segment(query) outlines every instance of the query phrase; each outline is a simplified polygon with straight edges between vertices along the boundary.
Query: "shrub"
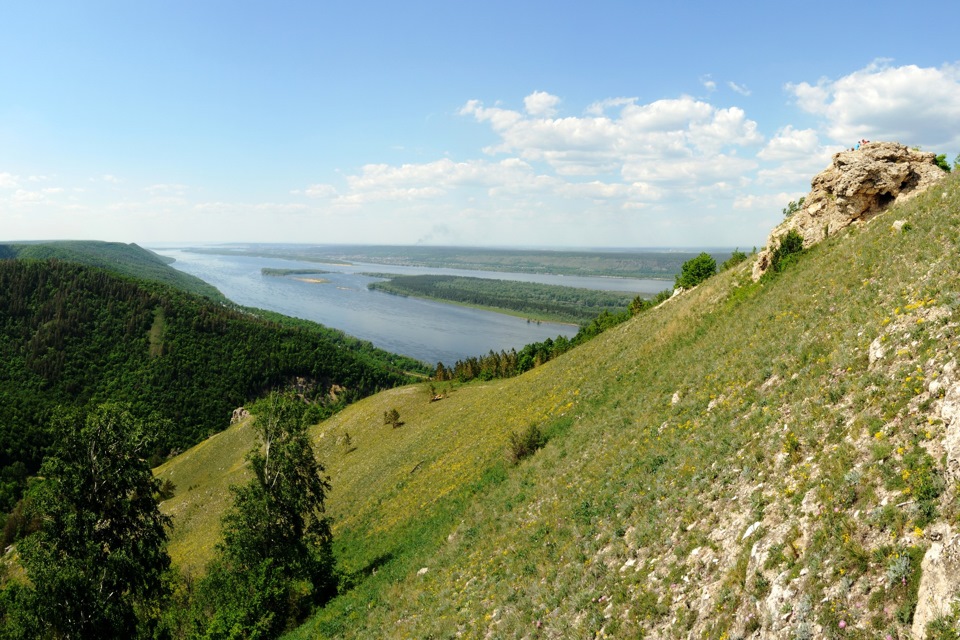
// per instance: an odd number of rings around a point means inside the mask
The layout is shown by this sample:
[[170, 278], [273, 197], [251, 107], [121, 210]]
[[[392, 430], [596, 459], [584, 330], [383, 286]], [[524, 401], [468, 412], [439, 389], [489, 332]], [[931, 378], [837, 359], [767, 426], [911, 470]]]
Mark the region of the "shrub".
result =
[[785, 218], [788, 218], [801, 209], [805, 201], [805, 197], [801, 197], [798, 201], [790, 201], [786, 207], [781, 210]]
[[525, 458], [530, 456], [546, 444], [546, 438], [537, 425], [531, 425], [522, 433], [511, 432], [510, 437], [510, 459], [513, 464], [517, 464]]
[[960, 640], [960, 603], [953, 602], [950, 613], [941, 615], [933, 621], [929, 622], [926, 628], [926, 637], [932, 640]]
[[951, 172], [951, 167], [949, 163], [946, 159], [946, 154], [940, 154], [935, 157], [935, 162], [937, 166], [947, 173]]
[[723, 271], [733, 267], [741, 263], [747, 259], [748, 255], [737, 248], [732, 253], [730, 257], [720, 265], [720, 271]]
[[684, 263], [681, 268], [681, 273], [677, 275], [674, 287], [688, 289], [694, 287], [716, 273], [717, 267], [715, 259], [704, 251], [694, 258]]
[[774, 272], [782, 272], [803, 250], [803, 240], [799, 233], [792, 228], [788, 233], [781, 238], [780, 243], [773, 253], [771, 260], [771, 270]]
[[397, 427], [403, 426], [404, 422], [400, 420], [400, 415], [396, 408], [384, 412], [383, 423], [386, 425], [390, 425], [394, 428], [399, 428]]

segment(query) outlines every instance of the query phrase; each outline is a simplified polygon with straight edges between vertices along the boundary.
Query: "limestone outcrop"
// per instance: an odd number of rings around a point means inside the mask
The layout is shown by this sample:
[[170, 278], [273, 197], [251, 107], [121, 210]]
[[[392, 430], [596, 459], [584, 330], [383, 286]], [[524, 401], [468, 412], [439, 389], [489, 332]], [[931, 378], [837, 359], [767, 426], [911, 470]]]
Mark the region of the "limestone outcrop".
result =
[[781, 238], [793, 229], [802, 236], [805, 248], [852, 224], [865, 222], [894, 203], [898, 203], [923, 191], [943, 178], [947, 174], [936, 165], [934, 153], [922, 152], [894, 142], [868, 142], [858, 149], [834, 154], [831, 166], [812, 179], [811, 192], [805, 198], [801, 208], [772, 231], [763, 250], [759, 254], [753, 268], [753, 279], [758, 280], [769, 267], [774, 247], [778, 246]]

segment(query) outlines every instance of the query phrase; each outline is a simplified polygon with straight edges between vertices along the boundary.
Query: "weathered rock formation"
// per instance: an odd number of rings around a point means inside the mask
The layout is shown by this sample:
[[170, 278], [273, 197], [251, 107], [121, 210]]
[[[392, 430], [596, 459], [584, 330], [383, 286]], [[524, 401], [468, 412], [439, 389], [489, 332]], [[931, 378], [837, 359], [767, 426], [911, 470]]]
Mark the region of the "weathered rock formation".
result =
[[918, 151], [894, 142], [868, 142], [857, 150], [834, 153], [832, 165], [812, 179], [811, 192], [805, 197], [802, 208], [774, 229], [768, 238], [765, 249], [759, 253], [753, 269], [753, 279], [758, 280], [769, 267], [773, 251], [779, 244], [781, 238], [794, 228], [803, 238], [805, 248], [820, 241], [830, 234], [852, 224], [865, 222], [891, 205], [921, 192], [944, 177], [946, 173], [936, 165], [935, 154]]
[[249, 411], [244, 408], [246, 407], [238, 407], [233, 411], [230, 423], [232, 425], [237, 423], [249, 417], [250, 415]]

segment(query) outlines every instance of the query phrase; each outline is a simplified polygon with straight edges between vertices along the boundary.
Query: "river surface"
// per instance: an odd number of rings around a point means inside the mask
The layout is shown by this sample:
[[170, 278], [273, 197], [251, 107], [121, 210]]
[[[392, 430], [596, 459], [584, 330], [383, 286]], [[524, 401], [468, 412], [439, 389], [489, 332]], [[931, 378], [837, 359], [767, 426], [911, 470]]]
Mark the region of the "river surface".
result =
[[[367, 341], [382, 349], [412, 357], [432, 365], [441, 362], [448, 366], [459, 360], [500, 350], [520, 349], [525, 345], [561, 335], [573, 337], [578, 327], [563, 324], [529, 322], [522, 318], [433, 301], [394, 295], [367, 289], [368, 283], [380, 280], [362, 273], [431, 274], [456, 275], [544, 283], [603, 290], [652, 294], [671, 287], [668, 281], [619, 278], [567, 276], [411, 267], [360, 263], [332, 264], [258, 257], [205, 254], [178, 248], [154, 248], [155, 253], [175, 259], [173, 267], [199, 278], [216, 287], [229, 299], [241, 305], [269, 310], [319, 323]], [[323, 283], [307, 282], [291, 277], [263, 276], [260, 270], [265, 267], [284, 269], [320, 269], [330, 273], [301, 277], [327, 280]]]

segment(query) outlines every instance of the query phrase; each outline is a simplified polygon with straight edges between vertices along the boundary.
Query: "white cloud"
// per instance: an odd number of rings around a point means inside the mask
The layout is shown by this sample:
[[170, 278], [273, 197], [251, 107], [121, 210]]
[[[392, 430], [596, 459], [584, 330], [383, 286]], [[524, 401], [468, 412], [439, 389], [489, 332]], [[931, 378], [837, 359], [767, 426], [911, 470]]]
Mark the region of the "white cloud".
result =
[[44, 194], [39, 191], [30, 191], [22, 189], [17, 189], [12, 196], [14, 202], [26, 204], [41, 202], [44, 198]]
[[2, 172], [0, 175], [0, 188], [10, 189], [18, 187], [19, 183], [18, 177], [8, 172]]
[[[645, 162], [656, 164], [669, 159], [730, 152], [733, 148], [760, 144], [764, 138], [757, 132], [756, 123], [746, 118], [744, 111], [736, 107], [720, 109], [706, 102], [686, 96], [680, 98], [660, 100], [646, 104], [637, 104], [635, 99], [618, 98], [594, 103], [587, 111], [587, 116], [546, 119], [528, 117], [519, 112], [497, 107], [488, 108], [476, 100], [467, 103], [459, 113], [473, 116], [478, 122], [489, 123], [501, 141], [483, 150], [491, 155], [509, 153], [529, 162], [544, 162], [560, 175], [573, 176], [600, 175], [618, 171], [626, 164], [636, 165]], [[606, 109], [615, 105], [621, 107], [618, 115], [613, 117], [602, 115]]]
[[105, 182], [114, 184], [118, 184], [122, 181], [119, 178], [111, 174], [104, 174], [99, 178]]
[[796, 130], [792, 125], [788, 125], [778, 132], [757, 155], [763, 160], [774, 161], [795, 160], [799, 158], [805, 158], [822, 152], [816, 131], [812, 129]]
[[494, 107], [487, 108], [483, 106], [481, 101], [475, 99], [467, 102], [459, 111], [460, 115], [473, 115], [478, 121], [482, 122], [489, 121], [495, 130], [503, 130], [508, 128], [514, 123], [522, 119], [523, 115], [515, 111]]
[[829, 165], [832, 155], [844, 147], [837, 145], [825, 145], [821, 143], [819, 135], [814, 129], [796, 129], [790, 124], [777, 132], [757, 155], [759, 159], [769, 163], [757, 173], [758, 184], [783, 188], [792, 185], [809, 183], [810, 179]]
[[479, 189], [488, 193], [498, 189], [501, 194], [506, 190], [519, 191], [537, 187], [538, 178], [529, 164], [516, 158], [507, 158], [499, 162], [480, 160], [457, 162], [446, 158], [432, 162], [400, 165], [372, 164], [364, 166], [360, 173], [346, 177], [348, 191], [340, 193], [331, 185], [313, 185], [304, 191], [308, 196], [311, 190], [330, 198], [333, 204], [350, 206], [385, 201], [408, 201], [440, 198], [453, 190]]
[[739, 84], [732, 81], [728, 81], [727, 86], [735, 92], [741, 95], [746, 96], [751, 96], [752, 91], [745, 86]]
[[[303, 194], [311, 198], [329, 198], [334, 196], [337, 194], [337, 190], [333, 185], [317, 183], [310, 185], [302, 191]], [[291, 192], [295, 194], [299, 194], [302, 192], [298, 191]]]
[[603, 116], [608, 109], [622, 107], [636, 102], [639, 99], [635, 97], [618, 97], [616, 98], [609, 98], [595, 102], [588, 106], [585, 111], [586, 115], [599, 116]]
[[547, 92], [537, 91], [524, 98], [524, 106], [527, 113], [532, 116], [537, 117], [553, 117], [557, 112], [556, 106], [560, 103], [560, 98]]
[[878, 60], [865, 68], [835, 80], [823, 79], [812, 85], [805, 82], [788, 84], [786, 88], [795, 97], [797, 105], [806, 112], [822, 118], [825, 132], [832, 139], [848, 147], [861, 138], [898, 141], [911, 146], [921, 144], [924, 148], [953, 150], [960, 146], [960, 64], [945, 64], [939, 68], [910, 65], [895, 67], [885, 60]]
[[756, 162], [750, 159], [719, 154], [706, 156], [691, 156], [681, 159], [675, 159], [659, 162], [640, 161], [635, 163], [625, 163], [623, 170], [623, 177], [632, 181], [657, 183], [673, 189], [714, 186], [724, 188], [730, 183], [739, 183], [745, 173], [756, 168]]
[[769, 212], [781, 211], [790, 201], [795, 201], [806, 194], [797, 192], [790, 193], [784, 192], [770, 194], [744, 194], [735, 198], [733, 204], [734, 209], [741, 210]]
[[709, 92], [713, 92], [716, 90], [717, 86], [716, 82], [712, 79], [710, 75], [707, 75], [700, 78], [700, 81], [704, 88]]
[[[322, 199], [322, 215], [334, 216], [341, 212], [391, 226], [457, 229], [462, 242], [480, 242], [480, 229], [508, 226], [516, 232], [523, 225], [551, 227], [550, 238], [570, 237], [566, 242], [588, 241], [563, 229], [562, 220], [569, 220], [571, 230], [583, 218], [605, 222], [592, 225], [590, 233], [620, 238], [630, 228], [647, 229], [651, 221], [665, 215], [676, 215], [678, 202], [692, 211], [708, 211], [717, 224], [729, 225], [734, 190], [752, 180], [759, 165], [754, 153], [765, 143], [756, 123], [738, 106], [724, 108], [687, 96], [641, 103], [635, 97], [612, 97], [593, 102], [578, 116], [560, 114], [561, 98], [537, 91], [525, 97], [522, 110], [470, 100], [458, 112], [489, 128], [497, 139], [482, 151], [486, 157], [457, 160], [448, 157], [426, 162], [398, 164], [370, 163], [343, 177], [343, 184], [322, 182], [290, 192], [294, 195]], [[446, 237], [450, 234], [435, 231], [429, 237]]]

